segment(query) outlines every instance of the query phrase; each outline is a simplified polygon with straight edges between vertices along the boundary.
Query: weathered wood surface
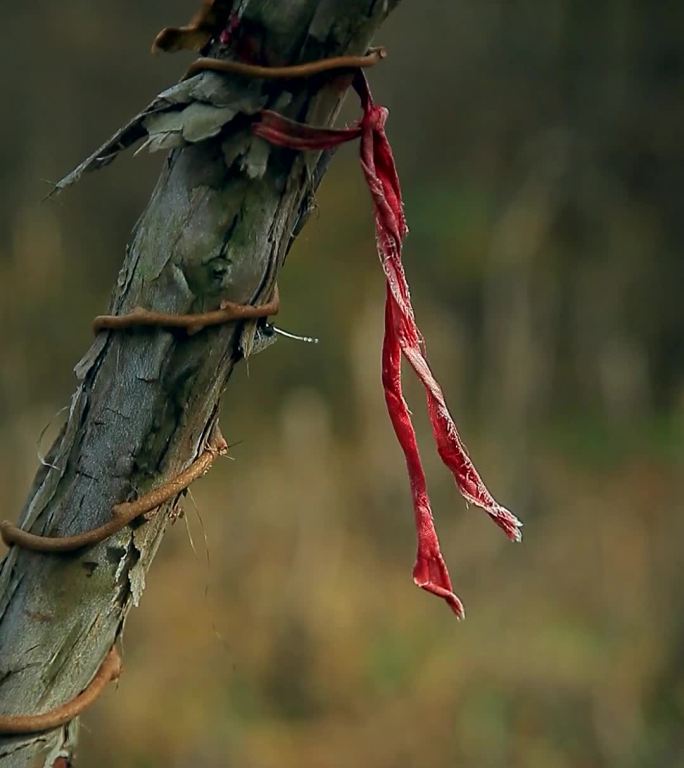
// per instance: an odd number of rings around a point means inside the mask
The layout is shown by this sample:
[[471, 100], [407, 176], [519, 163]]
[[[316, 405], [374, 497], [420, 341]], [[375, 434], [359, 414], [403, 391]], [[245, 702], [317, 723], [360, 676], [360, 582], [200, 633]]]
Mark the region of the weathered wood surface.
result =
[[[53, 466], [39, 471], [20, 519], [21, 526], [41, 534], [73, 534], [102, 524], [110, 517], [112, 506], [145, 490], [188, 465], [203, 448], [217, 417], [218, 402], [233, 368], [254, 339], [254, 322], [210, 329], [189, 338], [155, 330], [100, 335], [77, 369], [79, 381], [66, 425], [48, 457]], [[122, 314], [138, 305], [170, 312], [190, 312], [216, 308], [221, 299], [260, 304], [270, 297], [280, 268], [320, 171], [319, 158], [273, 149], [248, 135], [245, 118], [238, 113], [219, 135], [172, 150], [148, 206], [135, 228], [113, 295], [111, 311]], [[147, 571], [167, 527], [171, 505], [164, 506], [144, 525], [129, 527], [99, 546], [68, 556], [43, 555], [12, 549], [0, 565], [0, 711], [4, 714], [42, 712], [75, 696], [86, 686], [122, 629], [128, 612], [141, 599]], [[377, 28], [400, 0], [247, 0], [244, 19], [260, 37], [272, 63], [290, 63], [343, 53], [362, 54]], [[268, 104], [295, 118], [323, 125], [332, 123], [348, 80], [328, 77], [289, 85], [231, 79], [219, 84], [244, 113]], [[77, 723], [49, 733], [0, 739], [1, 768], [52, 765], [59, 756], [70, 757], [75, 743]], [[214, 89], [218, 75], [199, 75]]]

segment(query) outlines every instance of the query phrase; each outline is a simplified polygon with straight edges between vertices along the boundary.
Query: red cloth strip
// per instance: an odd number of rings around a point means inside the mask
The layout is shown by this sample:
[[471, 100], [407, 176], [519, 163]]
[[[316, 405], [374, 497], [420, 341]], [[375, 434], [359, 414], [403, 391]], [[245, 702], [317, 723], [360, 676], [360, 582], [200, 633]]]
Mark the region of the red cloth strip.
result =
[[403, 242], [408, 232], [404, 213], [400, 184], [392, 151], [385, 132], [388, 109], [374, 104], [365, 75], [359, 72], [355, 77], [354, 85], [363, 106], [363, 117], [357, 125], [348, 129], [334, 130], [317, 128], [292, 121], [272, 111], [263, 111], [253, 127], [253, 133], [276, 145], [298, 150], [323, 150], [360, 137], [361, 164], [374, 205], [377, 247], [387, 284], [384, 340], [382, 358], [382, 379], [390, 419], [405, 456], [411, 487], [418, 544], [413, 576], [418, 586], [444, 599], [459, 618], [464, 616], [463, 606], [454, 592], [441, 552], [430, 505], [426, 480], [408, 407], [403, 397], [401, 379], [401, 359], [402, 353], [426, 390], [428, 412], [439, 456], [452, 473], [461, 493], [467, 501], [483, 508], [512, 541], [520, 541], [521, 522], [496, 501], [487, 489], [468, 455], [446, 404], [443, 393], [428, 365], [423, 338], [415, 320], [408, 284], [401, 259]]
[[360, 137], [362, 133], [362, 127], [347, 129], [328, 129], [310, 126], [288, 119], [276, 112], [269, 110], [263, 110], [260, 114], [259, 121], [254, 124], [253, 132], [270, 143], [279, 146], [299, 150], [323, 150], [332, 148]]

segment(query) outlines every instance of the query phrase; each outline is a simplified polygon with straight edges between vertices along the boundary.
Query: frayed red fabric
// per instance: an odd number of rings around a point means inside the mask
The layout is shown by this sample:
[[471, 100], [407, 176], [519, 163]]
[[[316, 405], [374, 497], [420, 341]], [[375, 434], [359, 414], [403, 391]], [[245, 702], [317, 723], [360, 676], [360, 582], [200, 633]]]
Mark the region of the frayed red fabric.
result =
[[363, 128], [359, 127], [347, 129], [329, 129], [311, 126], [289, 119], [276, 112], [269, 110], [264, 110], [260, 113], [259, 120], [253, 126], [253, 132], [270, 143], [279, 146], [297, 150], [322, 150], [334, 148], [342, 144], [361, 137]]
[[229, 16], [225, 27], [221, 32], [219, 36], [219, 41], [221, 45], [229, 46], [232, 43], [234, 34], [240, 23], [240, 18], [239, 14], [232, 12]]
[[402, 392], [401, 356], [405, 358], [425, 388], [428, 412], [435, 442], [442, 461], [452, 473], [458, 489], [467, 501], [482, 508], [513, 542], [521, 539], [521, 523], [511, 512], [497, 502], [489, 492], [468, 455], [446, 404], [443, 393], [428, 365], [424, 341], [416, 323], [408, 284], [401, 259], [403, 242], [408, 232], [396, 164], [385, 131], [388, 109], [374, 104], [365, 75], [358, 73], [353, 82], [363, 108], [363, 117], [357, 125], [347, 129], [323, 129], [298, 123], [271, 111], [263, 111], [252, 129], [255, 134], [276, 145], [298, 150], [322, 150], [359, 138], [361, 164], [374, 206], [377, 248], [386, 279], [385, 331], [382, 356], [382, 379], [389, 416], [398, 440], [404, 453], [410, 482], [417, 536], [417, 557], [413, 572], [414, 581], [419, 587], [444, 599], [459, 619], [465, 615], [462, 603], [454, 592], [435, 529], [425, 476], [410, 413]]
[[388, 284], [385, 311], [385, 332], [382, 355], [382, 378], [388, 412], [398, 440], [404, 452], [410, 482], [418, 544], [417, 556], [413, 572], [414, 583], [423, 589], [445, 599], [458, 618], [463, 618], [465, 614], [462, 603], [454, 593], [449, 574], [441, 553], [438, 537], [435, 528], [428, 494], [427, 485], [409, 409], [402, 393], [401, 376], [401, 349], [394, 312], [396, 307]]

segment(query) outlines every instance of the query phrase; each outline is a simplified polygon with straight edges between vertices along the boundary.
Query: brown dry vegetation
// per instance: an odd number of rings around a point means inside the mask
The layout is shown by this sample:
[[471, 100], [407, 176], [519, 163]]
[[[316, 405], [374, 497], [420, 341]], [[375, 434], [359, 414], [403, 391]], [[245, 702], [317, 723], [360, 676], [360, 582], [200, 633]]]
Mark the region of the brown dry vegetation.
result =
[[[128, 621], [122, 682], [86, 717], [81, 762], [98, 766], [234, 765], [243, 768], [452, 768], [563, 768], [672, 766], [684, 761], [681, 575], [684, 389], [682, 358], [682, 102], [681, 4], [673, 3], [496, 2], [405, 0], [381, 37], [392, 57], [371, 77], [378, 100], [392, 107], [390, 126], [412, 229], [405, 260], [430, 354], [469, 447], [492, 490], [526, 522], [524, 544], [511, 546], [479, 511], [466, 509], [430, 449], [426, 423], [418, 419], [438, 524], [456, 587], [470, 615], [460, 626], [443, 605], [410, 585], [414, 545], [406, 474], [384, 410], [379, 373], [383, 292], [366, 193], [352, 148], [342, 149], [319, 195], [319, 210], [290, 256], [281, 287], [284, 327], [322, 337], [317, 347], [283, 341], [239, 371], [229, 389], [222, 422], [236, 461], [223, 461], [192, 491], [205, 532], [189, 499], [185, 504], [196, 553], [180, 520], [155, 562], [142, 606]], [[188, 17], [189, 2], [36, 2], [6, 7], [0, 140], [0, 310], [3, 327], [0, 414], [0, 501], [10, 517], [20, 508], [36, 466], [36, 439], [49, 421], [48, 445], [74, 384], [70, 370], [89, 341], [89, 318], [104, 309], [128, 233], [147, 197], [160, 159], [125, 159], [51, 204], [40, 205], [45, 178], [57, 178], [181, 71], [185, 60], [148, 60], [149, 42], [159, 27]], [[420, 415], [420, 392], [408, 391]]]

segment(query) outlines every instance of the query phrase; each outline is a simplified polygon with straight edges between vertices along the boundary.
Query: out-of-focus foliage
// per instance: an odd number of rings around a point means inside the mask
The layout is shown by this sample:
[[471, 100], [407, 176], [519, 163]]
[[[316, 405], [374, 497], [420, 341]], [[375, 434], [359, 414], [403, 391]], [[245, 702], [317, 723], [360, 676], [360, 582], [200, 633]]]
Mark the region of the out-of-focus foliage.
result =
[[[453, 768], [562, 768], [672, 766], [684, 763], [684, 611], [681, 600], [684, 387], [683, 336], [683, 4], [669, 0], [591, 3], [572, 0], [405, 0], [381, 35], [392, 57], [371, 75], [377, 98], [393, 108], [390, 125], [412, 228], [405, 259], [431, 356], [472, 453], [493, 491], [527, 523], [523, 545], [513, 547], [479, 512], [466, 509], [432, 451], [425, 423], [419, 422], [442, 541], [469, 620], [458, 626], [445, 606], [411, 586], [410, 573], [414, 547], [407, 481], [383, 405], [379, 374], [383, 290], [374, 250], [370, 206], [352, 146], [341, 150], [319, 196], [320, 209], [292, 252], [281, 285], [284, 327], [322, 337], [318, 347], [281, 342], [237, 373], [226, 398], [223, 423], [236, 461], [224, 461], [195, 489], [186, 510], [196, 555], [181, 521], [169, 535], [151, 573], [145, 599], [127, 625], [125, 676], [85, 720], [82, 764], [104, 766], [239, 766], [243, 768]], [[0, 170], [0, 310], [3, 330], [0, 411], [0, 498], [6, 515], [19, 510], [36, 466], [36, 440], [47, 422], [46, 447], [74, 384], [70, 369], [89, 342], [89, 317], [105, 309], [128, 233], [150, 193], [160, 157], [129, 158], [86, 180], [52, 204], [38, 204], [55, 180], [182, 72], [187, 58], [149, 60], [148, 44], [161, 26], [184, 21], [194, 9], [192, 1], [34, 1], [4, 6]], [[409, 391], [420, 415], [419, 392]]]

